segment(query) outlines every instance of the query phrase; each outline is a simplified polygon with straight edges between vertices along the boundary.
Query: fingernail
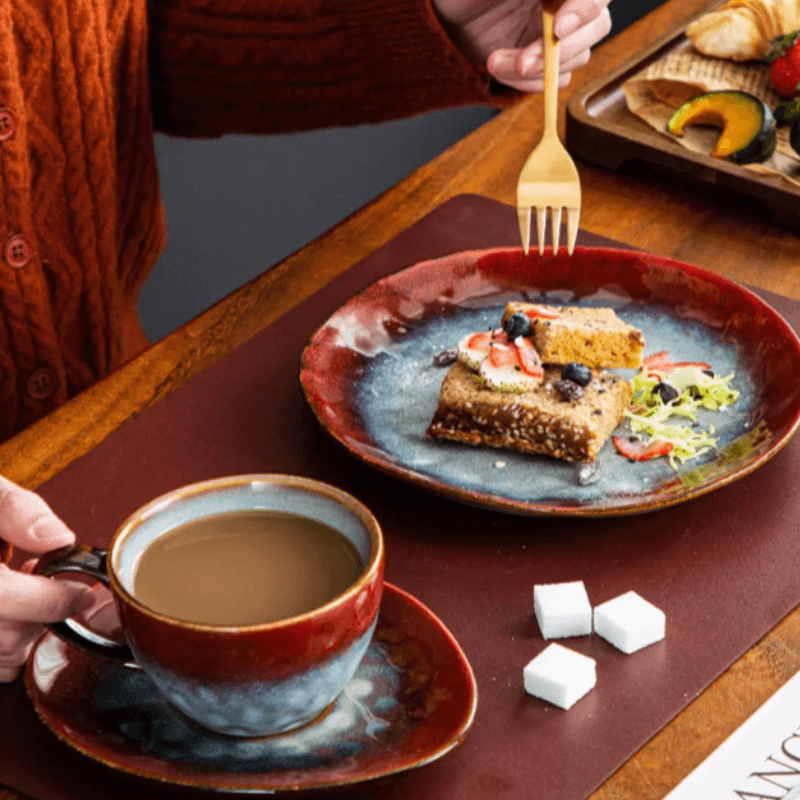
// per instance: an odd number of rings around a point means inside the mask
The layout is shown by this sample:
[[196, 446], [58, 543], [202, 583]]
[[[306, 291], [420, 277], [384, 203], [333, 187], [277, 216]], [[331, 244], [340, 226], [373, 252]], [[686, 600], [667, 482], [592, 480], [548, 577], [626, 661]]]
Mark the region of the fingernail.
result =
[[516, 71], [516, 56], [513, 50], [499, 50], [494, 53], [492, 66], [495, 71], [507, 73], [512, 73]]
[[526, 56], [521, 59], [520, 66], [520, 77], [532, 78], [542, 72], [543, 66], [543, 60], [536, 56]]
[[581, 24], [581, 19], [576, 13], [569, 13], [561, 19], [555, 21], [554, 26], [554, 32], [559, 39], [565, 38], [577, 30]]
[[66, 545], [74, 542], [74, 536], [66, 527], [64, 523], [56, 517], [47, 515], [33, 521], [30, 527], [30, 535], [38, 541], [50, 543], [54, 546], [61, 544]]
[[517, 60], [517, 66], [520, 77], [533, 77], [541, 73], [543, 69], [543, 50], [541, 42], [537, 41], [532, 44], [521, 53]]

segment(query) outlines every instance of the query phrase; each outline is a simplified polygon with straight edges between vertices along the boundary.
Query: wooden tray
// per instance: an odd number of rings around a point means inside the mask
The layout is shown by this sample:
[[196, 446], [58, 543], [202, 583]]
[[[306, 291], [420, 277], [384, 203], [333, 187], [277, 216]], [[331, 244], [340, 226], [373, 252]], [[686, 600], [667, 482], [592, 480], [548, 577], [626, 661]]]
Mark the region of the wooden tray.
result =
[[758, 175], [726, 160], [688, 151], [654, 130], [628, 110], [622, 87], [627, 80], [651, 64], [669, 55], [693, 47], [685, 35], [685, 30], [692, 21], [720, 5], [720, 0], [715, 0], [612, 71], [587, 86], [568, 100], [566, 111], [566, 146], [574, 156], [613, 170], [640, 163], [682, 180], [716, 187], [722, 193], [749, 196], [758, 202], [779, 225], [800, 234], [800, 190], [775, 177]]

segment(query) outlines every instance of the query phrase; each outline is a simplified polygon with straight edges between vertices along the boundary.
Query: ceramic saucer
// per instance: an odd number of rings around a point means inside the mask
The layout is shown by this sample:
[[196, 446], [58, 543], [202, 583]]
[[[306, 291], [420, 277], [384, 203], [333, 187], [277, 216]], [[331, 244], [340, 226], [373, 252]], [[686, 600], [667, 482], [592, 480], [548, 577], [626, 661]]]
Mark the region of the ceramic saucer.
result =
[[[48, 632], [38, 642], [28, 664], [25, 683], [41, 720], [64, 742], [89, 757], [121, 771], [162, 782], [230, 792], [267, 793], [347, 787], [422, 766], [446, 754], [461, 742], [474, 719], [477, 697], [474, 677], [465, 655], [444, 625], [421, 602], [387, 583], [376, 632], [365, 659], [343, 693], [324, 716], [296, 732], [247, 741], [216, 735], [194, 726], [163, 701], [145, 676], [79, 652]], [[98, 589], [98, 601], [91, 615], [93, 628], [109, 633], [118, 625], [112, 597], [105, 589]]]

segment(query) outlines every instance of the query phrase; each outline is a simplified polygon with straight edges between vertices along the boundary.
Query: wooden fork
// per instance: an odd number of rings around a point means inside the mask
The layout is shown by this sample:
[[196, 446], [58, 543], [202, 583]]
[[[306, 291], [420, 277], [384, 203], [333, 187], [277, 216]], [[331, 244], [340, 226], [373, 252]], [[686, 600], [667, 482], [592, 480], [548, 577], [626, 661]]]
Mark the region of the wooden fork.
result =
[[544, 252], [546, 211], [549, 206], [552, 213], [552, 237], [553, 253], [557, 252], [559, 245], [562, 209], [567, 208], [567, 250], [572, 255], [578, 231], [581, 200], [581, 191], [579, 175], [574, 162], [559, 138], [557, 131], [558, 87], [560, 44], [553, 31], [553, 18], [555, 11], [561, 4], [560, 0], [543, 0], [544, 81], [544, 128], [542, 138], [525, 163], [519, 177], [517, 191], [517, 211], [522, 244], [525, 254], [529, 252], [531, 227], [531, 209], [536, 208], [538, 246], [540, 255]]

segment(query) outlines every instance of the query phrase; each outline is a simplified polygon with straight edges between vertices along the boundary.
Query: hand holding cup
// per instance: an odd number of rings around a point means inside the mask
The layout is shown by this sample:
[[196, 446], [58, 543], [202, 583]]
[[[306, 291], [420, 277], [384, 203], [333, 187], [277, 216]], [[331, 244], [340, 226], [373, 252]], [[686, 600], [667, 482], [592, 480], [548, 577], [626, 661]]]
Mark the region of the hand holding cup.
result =
[[53, 623], [77, 613], [92, 603], [92, 596], [87, 586], [76, 582], [56, 581], [30, 574], [37, 563], [35, 557], [24, 563], [18, 571], [8, 567], [13, 547], [34, 555], [40, 555], [75, 543], [75, 535], [38, 494], [23, 488], [0, 475], [0, 683], [15, 679], [27, 657], [33, 642], [42, 631], [45, 623]]

